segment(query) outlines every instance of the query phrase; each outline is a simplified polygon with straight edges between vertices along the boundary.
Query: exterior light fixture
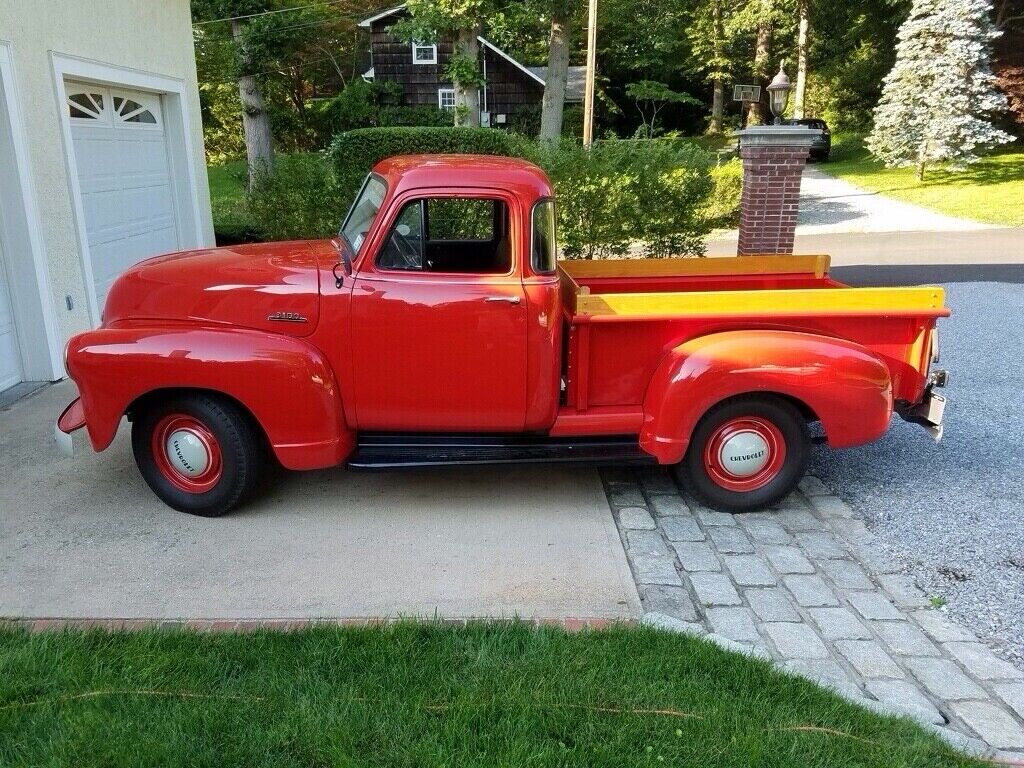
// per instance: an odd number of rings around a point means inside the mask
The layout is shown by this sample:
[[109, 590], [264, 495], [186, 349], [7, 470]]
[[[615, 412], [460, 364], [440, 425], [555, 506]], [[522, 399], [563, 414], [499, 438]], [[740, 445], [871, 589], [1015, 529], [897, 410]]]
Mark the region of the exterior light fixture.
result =
[[780, 69], [772, 81], [766, 88], [769, 94], [770, 106], [771, 110], [774, 116], [774, 124], [778, 125], [782, 124], [782, 116], [786, 107], [791, 89], [790, 79], [784, 71], [784, 60], [780, 64]]

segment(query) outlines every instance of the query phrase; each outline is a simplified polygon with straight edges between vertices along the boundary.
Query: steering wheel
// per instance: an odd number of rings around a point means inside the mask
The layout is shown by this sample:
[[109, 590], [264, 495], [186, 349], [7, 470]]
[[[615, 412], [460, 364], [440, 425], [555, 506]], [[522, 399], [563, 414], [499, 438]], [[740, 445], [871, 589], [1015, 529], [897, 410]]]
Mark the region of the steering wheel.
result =
[[396, 226], [391, 235], [390, 240], [392, 246], [392, 250], [396, 258], [392, 268], [411, 269], [419, 269], [421, 266], [421, 259], [419, 247], [417, 242], [411, 240], [400, 232]]

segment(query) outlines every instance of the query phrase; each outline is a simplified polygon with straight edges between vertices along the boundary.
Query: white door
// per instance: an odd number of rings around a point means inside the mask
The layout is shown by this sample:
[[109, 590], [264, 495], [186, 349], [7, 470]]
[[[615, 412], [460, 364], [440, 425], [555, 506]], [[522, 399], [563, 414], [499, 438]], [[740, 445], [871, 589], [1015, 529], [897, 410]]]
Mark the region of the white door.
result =
[[21, 364], [21, 357], [14, 325], [14, 316], [9, 293], [4, 253], [0, 249], [0, 392], [22, 381], [23, 375]]
[[180, 249], [175, 211], [168, 148], [159, 94], [68, 82], [66, 86], [75, 160], [87, 232], [93, 284], [101, 311], [112, 282], [125, 269], [145, 258]]

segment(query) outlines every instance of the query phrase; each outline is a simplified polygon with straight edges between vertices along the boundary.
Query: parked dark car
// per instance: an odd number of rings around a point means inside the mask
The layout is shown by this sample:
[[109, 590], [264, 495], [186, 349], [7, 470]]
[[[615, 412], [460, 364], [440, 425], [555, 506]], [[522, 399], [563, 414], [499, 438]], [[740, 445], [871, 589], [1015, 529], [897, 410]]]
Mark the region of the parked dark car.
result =
[[[801, 125], [809, 128], [821, 130], [821, 134], [813, 140], [809, 154], [810, 159], [820, 161], [828, 161], [831, 149], [831, 135], [830, 130], [827, 124], [824, 120], [816, 118], [808, 118], [806, 119], [793, 120], [788, 124], [795, 125]], [[735, 153], [738, 157], [740, 148], [740, 139], [736, 140]]]
[[808, 119], [800, 119], [792, 121], [792, 124], [805, 126], [809, 128], [821, 130], [821, 133], [813, 142], [810, 149], [810, 158], [815, 160], [826, 161], [829, 159], [831, 148], [831, 135], [830, 130], [825, 120], [814, 118]]

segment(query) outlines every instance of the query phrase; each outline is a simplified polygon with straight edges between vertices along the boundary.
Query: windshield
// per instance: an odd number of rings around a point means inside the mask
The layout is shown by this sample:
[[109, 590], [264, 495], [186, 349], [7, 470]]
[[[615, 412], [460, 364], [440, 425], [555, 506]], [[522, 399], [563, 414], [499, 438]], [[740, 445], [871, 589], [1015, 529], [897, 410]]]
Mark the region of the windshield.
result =
[[357, 254], [383, 202], [387, 188], [385, 182], [379, 176], [369, 175], [342, 226], [341, 233], [355, 255]]

